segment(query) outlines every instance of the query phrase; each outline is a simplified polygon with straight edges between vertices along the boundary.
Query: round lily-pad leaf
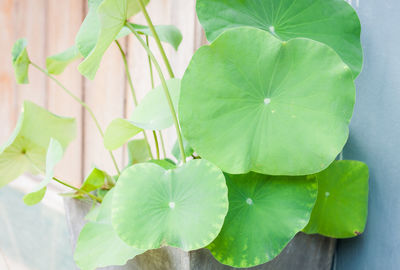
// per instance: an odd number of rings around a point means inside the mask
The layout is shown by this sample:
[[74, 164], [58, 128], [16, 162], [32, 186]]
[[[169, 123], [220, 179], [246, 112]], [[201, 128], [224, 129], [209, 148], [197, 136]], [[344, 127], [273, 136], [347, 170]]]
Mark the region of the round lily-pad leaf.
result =
[[224, 264], [236, 267], [249, 267], [264, 263], [271, 260], [278, 255], [293, 237], [302, 230], [309, 220], [311, 212], [317, 197], [317, 184], [315, 178], [309, 178], [305, 176], [292, 177], [288, 176], [268, 176], [251, 172], [244, 175], [226, 175], [226, 181], [229, 192], [229, 210], [222, 229], [218, 237], [207, 247], [218, 261]]
[[186, 251], [202, 248], [212, 242], [220, 231], [226, 214], [228, 210], [228, 204], [227, 189], [223, 173], [211, 163], [205, 160], [193, 160], [180, 167], [170, 170], [166, 170], [158, 165], [150, 163], [137, 164], [125, 170], [120, 176], [115, 188], [112, 219], [114, 227], [120, 238], [133, 247], [141, 249], [153, 249], [168, 245], [180, 248]]
[[283, 42], [265, 31], [248, 27], [232, 29], [224, 33], [209, 46], [204, 46], [195, 53], [182, 81], [179, 105], [179, 116], [183, 134], [196, 153], [220, 167], [223, 171], [234, 174], [245, 173], [251, 171], [272, 175], [304, 175], [318, 172], [326, 168], [340, 152], [348, 137], [348, 125], [352, 116], [355, 99], [355, 88], [351, 71], [334, 51], [324, 44], [307, 39], [298, 38]]
[[74, 259], [77, 265], [83, 270], [93, 270], [102, 267], [113, 265], [124, 265], [127, 261], [144, 252], [144, 250], [138, 250], [128, 245], [118, 237], [111, 224], [111, 206], [113, 198], [113, 189], [107, 193], [107, 194], [98, 210], [94, 221], [90, 221], [85, 225], [80, 233], [77, 243], [74, 255]]
[[254, 0], [197, 0], [197, 13], [200, 21], [205, 30], [208, 40], [215, 40], [219, 34], [228, 29], [243, 26], [251, 26], [268, 31], [283, 40], [300, 37], [309, 38], [326, 44], [332, 48], [341, 56], [343, 60], [352, 70], [354, 79], [359, 74], [362, 68], [363, 56], [360, 38], [361, 27], [359, 19], [355, 11], [346, 1], [340, 0]]
[[363, 232], [366, 224], [368, 209], [368, 184], [369, 174], [367, 165], [364, 162], [343, 160], [334, 162], [325, 170], [315, 175], [318, 182], [318, 198], [315, 206], [313, 210], [309, 224], [304, 228], [304, 232], [311, 234], [316, 233], [335, 238], [347, 238], [357, 236]]

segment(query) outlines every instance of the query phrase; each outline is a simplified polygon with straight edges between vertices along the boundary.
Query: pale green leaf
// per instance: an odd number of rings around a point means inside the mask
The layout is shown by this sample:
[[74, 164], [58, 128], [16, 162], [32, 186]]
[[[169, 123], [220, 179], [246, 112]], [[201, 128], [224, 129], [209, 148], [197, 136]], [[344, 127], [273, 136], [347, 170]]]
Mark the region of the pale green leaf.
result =
[[328, 167], [340, 152], [348, 138], [348, 125], [352, 116], [355, 99], [355, 87], [350, 69], [332, 49], [321, 43], [307, 39], [297, 38], [284, 43], [266, 31], [248, 27], [241, 27], [224, 32], [209, 46], [204, 46], [196, 52], [182, 80], [181, 93], [179, 103], [179, 116], [183, 134], [196, 153], [220, 167], [223, 171], [234, 174], [245, 173], [251, 171], [272, 175], [304, 175], [318, 172]]
[[357, 236], [363, 232], [366, 224], [368, 209], [368, 181], [369, 175], [367, 165], [362, 162], [345, 160], [334, 162], [325, 170], [315, 175], [318, 182], [318, 198], [310, 219], [309, 224], [304, 228], [304, 232], [311, 234], [316, 233], [335, 238], [345, 238]]
[[165, 169], [166, 170], [168, 170], [176, 168], [176, 164], [172, 161], [168, 159], [156, 160], [155, 158], [154, 160], [150, 160], [147, 162], [151, 163], [156, 164]]
[[114, 150], [119, 148], [129, 141], [132, 137], [143, 131], [141, 128], [139, 128], [129, 121], [125, 119], [120, 118], [113, 120], [107, 128], [104, 137], [104, 145], [106, 149], [110, 150]]
[[151, 159], [151, 156], [149, 152], [146, 140], [142, 139], [138, 139], [140, 140], [133, 140], [128, 143], [128, 148], [127, 146], [129, 160], [128, 162], [128, 166], [130, 166], [139, 163], [145, 162]]
[[[157, 34], [162, 42], [165, 42], [169, 44], [177, 51], [182, 41], [182, 35], [180, 31], [176, 26], [172, 25], [155, 25], [154, 27], [155, 29]], [[140, 34], [148, 36], [153, 36], [152, 32], [148, 26], [130, 23], [131, 26]], [[116, 39], [118, 39], [126, 36], [130, 34], [131, 34], [131, 30], [125, 26], [124, 26], [120, 33], [118, 35]]]
[[123, 265], [130, 259], [144, 252], [144, 250], [139, 250], [129, 246], [120, 239], [116, 234], [110, 222], [111, 218], [111, 205], [113, 198], [113, 191], [109, 191], [98, 210], [96, 221], [91, 221], [86, 224], [79, 235], [74, 255], [74, 259], [77, 265], [83, 270], [93, 270], [102, 267], [114, 265]]
[[82, 58], [82, 56], [76, 46], [73, 46], [68, 49], [58, 54], [51, 56], [46, 59], [46, 65], [47, 71], [51, 74], [58, 75], [62, 73], [69, 64], [78, 59]]
[[[135, 108], [130, 118], [131, 122], [137, 126], [144, 129], [149, 130], [160, 130], [165, 129], [173, 125], [173, 118], [162, 86], [159, 86], [148, 92], [146, 96], [142, 99], [138, 106]], [[179, 100], [180, 89], [181, 83], [180, 79], [171, 79], [167, 81], [168, 89], [174, 106], [176, 111]]]
[[[173, 156], [179, 161], [181, 160], [181, 155], [180, 151], [179, 144], [178, 140], [176, 140], [173, 147], [172, 151], [171, 151]], [[193, 148], [190, 146], [186, 139], [183, 138], [183, 143], [185, 155], [187, 157], [191, 156], [194, 152]]]
[[[140, 11], [140, 7], [137, 0], [105, 0], [100, 3], [94, 0], [92, 10], [96, 10], [97, 14], [88, 14], [92, 16], [98, 16], [98, 18], [90, 18], [88, 23], [87, 23], [82, 31], [81, 35], [91, 31], [97, 31], [96, 39], [94, 48], [89, 53], [84, 61], [79, 65], [78, 70], [85, 76], [90, 79], [94, 79], [96, 73], [100, 65], [103, 55], [122, 29], [127, 19]], [[94, 42], [94, 34], [90, 34], [91, 38], [90, 42]], [[82, 52], [88, 48], [82, 50], [78, 45], [79, 49], [83, 55], [87, 52]], [[149, 0], [144, 0], [145, 4], [147, 4]]]
[[2, 176], [0, 180], [0, 187], [6, 185], [24, 172], [38, 173], [45, 171], [46, 161], [46, 152], [52, 137], [59, 142], [64, 150], [68, 145], [76, 136], [76, 123], [74, 118], [65, 118], [57, 116], [38, 106], [30, 102], [25, 102], [23, 111], [18, 121], [17, 126], [10, 138], [0, 149], [0, 175]]
[[45, 194], [48, 185], [52, 179], [54, 175], [54, 171], [56, 164], [60, 162], [62, 158], [64, 153], [62, 145], [55, 139], [51, 138], [48, 148], [46, 156], [46, 166], [45, 179], [34, 188], [34, 191], [24, 196], [23, 200], [25, 204], [32, 206], [40, 202], [43, 198]]
[[12, 49], [12, 61], [15, 73], [15, 75], [17, 83], [21, 84], [25, 84], [29, 83], [28, 73], [30, 62], [30, 60], [26, 49], [27, 43], [26, 39], [20, 39], [15, 42], [15, 43]]
[[180, 248], [186, 251], [200, 248], [205, 246], [215, 239], [221, 228], [228, 209], [227, 187], [222, 172], [216, 167], [206, 160], [192, 160], [180, 167], [168, 171], [157, 165], [149, 163], [141, 163], [124, 170], [116, 184], [112, 209], [113, 209], [112, 220], [113, 226], [120, 238], [130, 245], [140, 249], [153, 249], [167, 245]]

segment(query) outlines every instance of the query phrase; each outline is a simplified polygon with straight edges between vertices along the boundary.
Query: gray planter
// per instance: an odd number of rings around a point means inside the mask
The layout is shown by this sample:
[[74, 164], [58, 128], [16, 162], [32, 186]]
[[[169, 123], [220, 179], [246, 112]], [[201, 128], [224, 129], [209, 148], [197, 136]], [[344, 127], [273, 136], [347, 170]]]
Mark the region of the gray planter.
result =
[[[331, 270], [332, 261], [335, 248], [336, 240], [316, 235], [307, 235], [300, 232], [282, 252], [277, 258], [265, 264], [251, 268], [243, 268], [241, 269], [262, 270]], [[155, 250], [151, 250], [132, 259], [124, 266], [118, 266], [102, 268], [100, 269], [115, 270], [228, 270], [237, 269], [223, 265], [216, 261], [207, 249], [202, 249], [189, 252], [185, 252], [179, 249], [170, 247], [166, 247]], [[80, 231], [85, 223], [84, 218], [91, 205], [86, 202], [67, 198], [64, 201], [68, 226], [70, 231], [72, 246], [74, 247]]]

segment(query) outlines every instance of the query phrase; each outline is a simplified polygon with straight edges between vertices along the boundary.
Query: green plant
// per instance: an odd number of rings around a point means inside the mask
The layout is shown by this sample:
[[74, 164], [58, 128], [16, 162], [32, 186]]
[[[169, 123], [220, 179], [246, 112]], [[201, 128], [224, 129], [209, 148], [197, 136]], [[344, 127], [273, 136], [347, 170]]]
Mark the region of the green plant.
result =
[[[237, 267], [248, 267], [264, 263], [276, 257], [297, 232], [315, 233], [338, 238], [353, 237], [363, 232], [367, 217], [368, 171], [367, 165], [357, 161], [334, 161], [343, 148], [349, 133], [348, 127], [353, 111], [355, 96], [354, 80], [362, 68], [362, 50], [360, 42], [360, 23], [354, 10], [342, 0], [197, 0], [197, 14], [211, 44], [200, 48], [194, 55], [182, 79], [175, 78], [162, 44], [167, 41], [177, 50], [182, 38], [179, 30], [171, 26], [154, 26], [145, 8], [147, 0], [89, 0], [89, 12], [78, 33], [75, 45], [64, 52], [48, 58], [46, 70], [31, 62], [28, 56], [25, 39], [17, 41], [12, 52], [17, 83], [28, 83], [28, 66], [36, 68], [54, 81], [89, 112], [96, 125], [114, 164], [117, 175], [113, 176], [97, 168], [93, 169], [80, 188], [74, 187], [53, 176], [54, 164], [61, 159], [63, 151], [74, 138], [76, 126], [73, 119], [58, 117], [27, 101], [12, 138], [0, 150], [0, 186], [4, 186], [25, 171], [46, 174], [45, 180], [24, 199], [27, 204], [36, 204], [43, 198], [47, 185], [52, 179], [73, 189], [69, 196], [77, 198], [91, 198], [95, 204], [79, 237], [74, 258], [82, 269], [124, 264], [127, 260], [147, 250], [169, 245], [188, 251], [206, 246], [221, 263]], [[135, 108], [131, 119], [115, 119], [104, 132], [89, 106], [62, 85], [53, 75], [60, 74], [71, 61], [84, 58], [78, 69], [85, 77], [94, 78], [103, 54], [114, 41], [119, 48], [123, 58]], [[161, 81], [141, 102], [137, 101], [126, 57], [117, 39], [132, 33], [139, 41]], [[169, 159], [163, 146], [162, 130], [173, 125], [176, 129], [177, 142], [172, 152], [178, 162]], [[129, 162], [122, 172], [117, 166], [112, 151], [128, 144]], [[170, 79], [167, 79], [148, 44], [148, 37], [154, 37]], [[133, 25], [127, 20], [137, 12], [143, 12], [149, 26]], [[156, 158], [149, 145], [146, 130], [151, 131], [156, 141]], [[140, 133], [144, 134], [144, 139], [130, 139]]]

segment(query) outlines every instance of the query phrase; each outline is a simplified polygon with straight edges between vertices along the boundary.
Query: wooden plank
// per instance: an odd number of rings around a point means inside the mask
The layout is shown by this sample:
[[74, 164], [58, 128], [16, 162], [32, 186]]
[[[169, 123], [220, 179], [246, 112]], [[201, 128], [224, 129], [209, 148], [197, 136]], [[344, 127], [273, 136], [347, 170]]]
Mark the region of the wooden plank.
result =
[[[43, 67], [45, 66], [45, 62], [47, 43], [47, 9], [46, 0], [37, 0], [33, 1], [19, 0], [15, 0], [13, 3], [13, 12], [14, 40], [24, 37], [28, 40], [28, 52], [31, 60], [35, 63]], [[16, 87], [17, 101], [18, 108], [20, 109], [24, 100], [30, 100], [41, 106], [47, 107], [47, 80], [45, 76], [34, 68], [30, 68], [29, 75], [30, 83], [26, 85], [19, 85]]]
[[0, 3], [0, 25], [2, 25], [2, 33], [0, 36], [0, 59], [4, 62], [0, 66], [0, 120], [2, 124], [2, 128], [0, 130], [0, 144], [4, 143], [7, 140], [15, 126], [17, 115], [17, 108], [15, 90], [15, 79], [13, 72], [11, 57], [11, 50], [15, 39], [14, 34], [13, 11], [13, 0], [2, 0]]
[[[82, 109], [81, 105], [67, 95], [53, 82], [49, 80], [48, 91], [48, 107], [51, 112], [64, 116], [76, 117], [78, 131], [76, 140], [69, 146], [63, 159], [57, 167], [56, 175], [75, 185], [79, 185], [82, 179], [82, 121]], [[47, 55], [52, 55], [63, 51], [74, 44], [75, 38], [83, 19], [84, 13], [82, 0], [59, 1], [55, 0], [48, 0], [48, 7], [47, 41]], [[77, 70], [78, 61], [67, 67], [63, 74], [57, 77], [65, 86], [77, 96], [82, 98], [83, 78]]]

